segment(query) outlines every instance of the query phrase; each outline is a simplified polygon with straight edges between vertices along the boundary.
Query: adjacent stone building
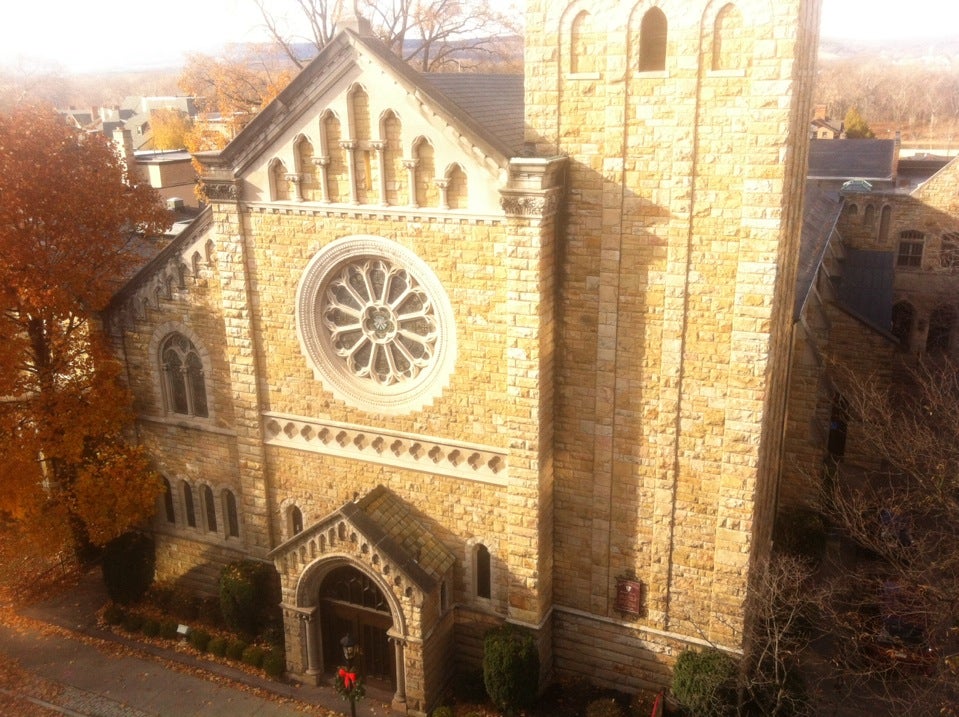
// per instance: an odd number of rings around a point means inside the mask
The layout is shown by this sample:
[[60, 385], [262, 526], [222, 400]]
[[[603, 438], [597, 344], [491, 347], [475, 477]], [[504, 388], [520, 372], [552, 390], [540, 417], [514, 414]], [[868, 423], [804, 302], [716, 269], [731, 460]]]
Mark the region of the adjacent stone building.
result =
[[155, 522], [159, 577], [210, 591], [223, 564], [242, 557], [270, 561], [281, 575], [288, 669], [301, 680], [319, 681], [339, 660], [339, 639], [348, 631], [360, 638], [368, 676], [393, 688], [395, 709], [421, 715], [434, 705], [456, 666], [478, 665], [485, 630], [506, 620], [535, 633], [546, 673], [575, 674], [628, 690], [662, 686], [679, 649], [706, 641], [739, 652], [751, 567], [768, 552], [781, 458], [818, 16], [816, 0], [563, 3], [529, 0], [525, 75], [417, 75], [376, 42], [345, 30], [221, 153], [200, 155], [209, 207], [118, 293], [106, 321], [127, 366], [140, 417], [138, 428], [167, 484]]

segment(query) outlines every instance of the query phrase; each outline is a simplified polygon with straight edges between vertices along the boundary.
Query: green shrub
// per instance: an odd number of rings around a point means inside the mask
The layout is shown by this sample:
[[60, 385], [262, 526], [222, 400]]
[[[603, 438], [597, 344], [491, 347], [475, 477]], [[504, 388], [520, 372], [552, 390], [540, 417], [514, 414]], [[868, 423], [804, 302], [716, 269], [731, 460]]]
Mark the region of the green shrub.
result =
[[104, 549], [101, 566], [103, 577], [109, 596], [114, 602], [124, 605], [134, 603], [144, 595], [153, 581], [155, 572], [155, 551], [153, 539], [143, 533], [129, 532], [109, 542]]
[[226, 639], [222, 637], [215, 637], [210, 640], [207, 646], [207, 651], [215, 656], [224, 657], [226, 654], [228, 644]]
[[144, 623], [144, 618], [136, 613], [128, 613], [123, 619], [122, 625], [123, 629], [129, 632], [136, 632], [140, 631]]
[[272, 678], [280, 678], [284, 674], [286, 667], [285, 658], [285, 654], [276, 650], [269, 650], [264, 655], [262, 661], [262, 667], [268, 676]]
[[160, 623], [154, 619], [146, 619], [143, 624], [142, 629], [143, 634], [149, 637], [157, 637], [160, 632]]
[[247, 643], [241, 640], [232, 640], [227, 644], [226, 655], [227, 657], [234, 660], [241, 660], [244, 652], [248, 647]]
[[272, 600], [272, 580], [275, 570], [268, 564], [247, 560], [227, 564], [221, 572], [219, 584], [219, 596], [220, 608], [224, 622], [230, 629], [249, 635], [256, 635], [269, 618], [273, 607]]
[[175, 621], [165, 620], [160, 623], [159, 636], [164, 639], [172, 640], [177, 639], [178, 635], [177, 631], [178, 625]]
[[600, 698], [589, 703], [586, 708], [585, 717], [624, 717], [624, 712], [621, 706], [612, 698]]
[[195, 629], [190, 631], [188, 638], [188, 643], [200, 652], [205, 652], [211, 639], [211, 635], [203, 629]]
[[452, 708], [444, 705], [436, 708], [431, 712], [431, 717], [454, 717], [454, 713]]
[[697, 717], [723, 717], [734, 713], [737, 665], [731, 657], [716, 649], [697, 650], [687, 649], [680, 654], [673, 671], [672, 692], [681, 705]]
[[103, 614], [103, 618], [106, 623], [110, 625], [121, 625], [125, 617], [125, 611], [119, 606], [114, 603], [112, 603], [106, 607]]
[[536, 700], [539, 682], [539, 657], [536, 645], [531, 634], [514, 626], [505, 625], [489, 631], [484, 638], [484, 650], [483, 665], [484, 683], [489, 697], [500, 710], [509, 712], [533, 705]]
[[241, 661], [245, 664], [258, 668], [262, 667], [263, 660], [265, 655], [265, 650], [257, 645], [251, 645], [242, 651]]

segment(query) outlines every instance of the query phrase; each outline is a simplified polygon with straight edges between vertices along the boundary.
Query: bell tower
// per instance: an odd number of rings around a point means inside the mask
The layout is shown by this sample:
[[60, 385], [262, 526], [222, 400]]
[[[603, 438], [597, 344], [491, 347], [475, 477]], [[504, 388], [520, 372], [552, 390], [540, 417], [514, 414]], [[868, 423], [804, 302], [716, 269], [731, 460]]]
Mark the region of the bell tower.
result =
[[[561, 236], [556, 351], [554, 641], [557, 669], [564, 671], [564, 653], [592, 667], [597, 682], [607, 673], [633, 687], [647, 686], [667, 655], [704, 640], [735, 650], [741, 649], [750, 567], [768, 551], [783, 429], [786, 377], [819, 21], [819, 0], [572, 2], [528, 0], [526, 52], [526, 138], [540, 156], [566, 155], [569, 161], [565, 235]], [[642, 595], [635, 610], [617, 609], [617, 587], [638, 584]]]

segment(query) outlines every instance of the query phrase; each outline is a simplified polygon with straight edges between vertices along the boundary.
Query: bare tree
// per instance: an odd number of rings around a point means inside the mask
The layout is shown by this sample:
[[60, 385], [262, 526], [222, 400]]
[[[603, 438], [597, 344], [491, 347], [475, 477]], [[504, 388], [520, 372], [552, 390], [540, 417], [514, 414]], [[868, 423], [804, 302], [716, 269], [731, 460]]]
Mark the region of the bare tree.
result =
[[947, 714], [959, 704], [959, 685], [955, 671], [959, 650], [959, 434], [959, 369], [949, 361], [919, 363], [906, 380], [891, 386], [881, 377], [841, 369], [836, 372], [837, 383], [849, 409], [849, 431], [877, 461], [865, 469], [843, 464], [821, 504], [827, 518], [844, 540], [836, 562], [824, 571], [821, 583], [829, 589], [823, 604], [822, 631], [830, 636], [828, 653], [846, 691], [891, 711], [918, 716]]
[[331, 40], [339, 25], [348, 17], [362, 18], [359, 22], [368, 23], [370, 32], [384, 42], [394, 54], [423, 72], [444, 70], [453, 67], [459, 70], [473, 68], [501, 56], [504, 46], [498, 41], [502, 36], [518, 34], [520, 13], [498, 11], [483, 0], [293, 0], [296, 15], [303, 19], [310, 32], [308, 37], [298, 37], [280, 25], [263, 0], [254, 0], [259, 8], [268, 32], [295, 66], [302, 68], [308, 60], [297, 51], [297, 41], [305, 42], [312, 51], [318, 52]]

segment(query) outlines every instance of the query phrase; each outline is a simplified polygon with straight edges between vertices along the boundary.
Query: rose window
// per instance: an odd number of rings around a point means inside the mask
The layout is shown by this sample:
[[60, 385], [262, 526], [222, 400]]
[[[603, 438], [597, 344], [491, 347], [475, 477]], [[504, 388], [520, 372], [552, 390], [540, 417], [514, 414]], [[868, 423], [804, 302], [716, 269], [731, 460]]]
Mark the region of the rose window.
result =
[[302, 345], [317, 377], [339, 398], [354, 406], [379, 412], [400, 413], [418, 409], [441, 391], [449, 375], [455, 355], [455, 335], [450, 304], [436, 276], [424, 262], [400, 245], [378, 237], [361, 236], [344, 238], [325, 247], [312, 259], [301, 280], [297, 302], [297, 323]]
[[431, 364], [437, 339], [437, 331], [432, 305], [427, 295], [407, 271], [377, 257], [345, 265], [328, 285], [326, 292], [320, 297], [324, 327], [329, 333], [331, 348], [355, 376], [386, 386], [413, 380]]

